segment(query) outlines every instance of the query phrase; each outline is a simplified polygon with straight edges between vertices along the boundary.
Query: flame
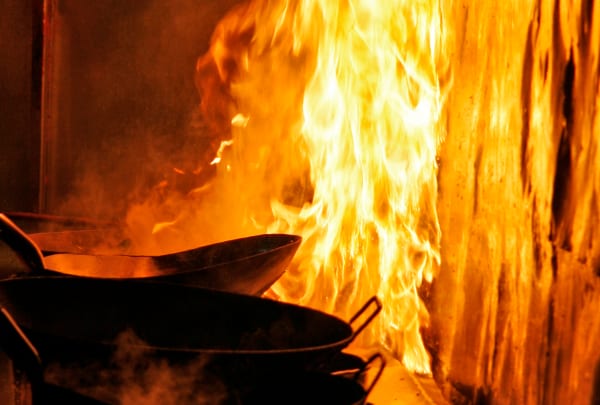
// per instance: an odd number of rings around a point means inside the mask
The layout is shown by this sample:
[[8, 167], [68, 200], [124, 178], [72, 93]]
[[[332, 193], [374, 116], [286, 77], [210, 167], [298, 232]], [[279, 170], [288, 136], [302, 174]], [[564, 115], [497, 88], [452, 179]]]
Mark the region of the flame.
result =
[[[231, 10], [215, 30], [210, 50], [198, 63], [199, 86], [204, 106], [223, 106], [222, 99], [231, 99], [225, 110], [207, 116], [228, 117], [235, 150], [222, 158], [228, 170], [218, 175], [235, 185], [236, 193], [254, 192], [249, 212], [257, 229], [303, 235], [303, 243], [286, 275], [272, 289], [280, 299], [328, 311], [348, 319], [371, 295], [379, 295], [385, 309], [363, 338], [363, 344], [382, 344], [400, 357], [409, 369], [430, 374], [429, 357], [420, 335], [420, 328], [427, 323], [427, 312], [418, 293], [423, 280], [432, 281], [439, 261], [440, 232], [436, 209], [437, 187], [437, 150], [445, 135], [439, 121], [444, 112], [444, 98], [449, 84], [448, 63], [443, 51], [448, 36], [440, 1], [374, 0], [332, 1], [328, 0], [252, 1]], [[219, 80], [205, 78], [209, 67], [221, 79], [216, 89], [206, 89]], [[252, 215], [270, 205], [270, 215]], [[220, 96], [219, 102], [210, 103], [210, 95]], [[223, 82], [229, 93], [223, 98]]]

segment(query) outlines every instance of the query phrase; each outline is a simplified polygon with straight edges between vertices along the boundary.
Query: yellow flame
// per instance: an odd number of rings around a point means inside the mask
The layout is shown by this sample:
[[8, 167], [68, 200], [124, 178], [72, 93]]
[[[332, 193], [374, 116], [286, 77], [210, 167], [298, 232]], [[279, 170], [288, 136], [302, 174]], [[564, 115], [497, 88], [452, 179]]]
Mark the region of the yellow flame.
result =
[[[225, 140], [227, 141], [222, 141], [216, 153], [216, 155], [214, 159], [210, 162], [210, 165], [214, 165], [220, 163], [225, 149], [233, 144], [233, 140]], [[232, 123], [234, 122], [232, 119]]]
[[[271, 200], [272, 216], [267, 231], [302, 234], [304, 241], [289, 272], [273, 289], [282, 299], [314, 307], [348, 318], [369, 296], [377, 294], [384, 302], [384, 310], [363, 342], [379, 342], [403, 358], [404, 365], [417, 372], [430, 373], [429, 358], [422, 342], [419, 329], [428, 317], [417, 291], [423, 279], [432, 280], [439, 257], [440, 232], [436, 212], [436, 153], [443, 135], [438, 124], [443, 108], [443, 89], [440, 74], [447, 69], [443, 56], [444, 24], [441, 6], [435, 1], [328, 1], [309, 0], [281, 2], [257, 1], [235, 10], [226, 17], [217, 31], [211, 49], [221, 77], [231, 76], [231, 93], [235, 102], [230, 115], [248, 117], [243, 126], [232, 126], [233, 140], [240, 148], [228, 161], [239, 173], [267, 180], [260, 191]], [[234, 61], [235, 70], [225, 73], [226, 62]]]
[[[228, 113], [236, 124], [244, 116], [243, 125], [231, 125], [234, 148], [224, 159], [229, 170], [220, 176], [236, 176], [236, 189], [254, 193], [249, 214], [257, 229], [303, 235], [303, 242], [288, 273], [272, 289], [281, 299], [325, 310], [347, 319], [372, 295], [378, 295], [385, 305], [381, 314], [362, 340], [364, 344], [382, 344], [400, 357], [409, 369], [429, 374], [429, 357], [420, 335], [420, 327], [427, 323], [427, 312], [417, 292], [424, 279], [432, 281], [439, 259], [440, 233], [436, 209], [437, 187], [436, 151], [444, 136], [439, 123], [442, 114], [448, 64], [443, 52], [445, 34], [443, 9], [438, 1], [375, 0], [293, 0], [250, 2], [231, 11], [216, 29], [209, 54], [221, 80], [228, 83], [232, 101]], [[270, 204], [270, 216], [257, 212]]]

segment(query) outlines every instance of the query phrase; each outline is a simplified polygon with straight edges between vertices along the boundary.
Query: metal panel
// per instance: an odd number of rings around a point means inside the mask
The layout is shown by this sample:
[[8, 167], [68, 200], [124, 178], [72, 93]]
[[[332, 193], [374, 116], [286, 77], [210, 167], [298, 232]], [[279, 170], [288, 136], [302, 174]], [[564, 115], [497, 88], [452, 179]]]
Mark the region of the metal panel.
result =
[[47, 0], [44, 50], [44, 91], [42, 172], [45, 179], [42, 196], [43, 211], [55, 214], [100, 217], [116, 216], [124, 212], [132, 191], [153, 183], [184, 158], [184, 146], [193, 130], [192, 122], [198, 99], [193, 79], [196, 59], [206, 51], [213, 30], [217, 22], [236, 1], [178, 0], [169, 1], [155, 0], [124, 1], [118, 0], [100, 0], [92, 2], [76, 0]]
[[36, 31], [36, 13], [38, 5], [36, 1], [10, 0], [0, 0], [0, 7], [3, 11], [0, 15], [0, 94], [0, 149], [2, 156], [0, 160], [0, 211], [15, 210], [36, 211], [38, 206], [39, 168], [39, 104], [36, 100], [36, 87], [40, 82], [31, 78], [40, 72], [32, 67], [32, 57], [36, 56], [38, 51], [35, 47]]

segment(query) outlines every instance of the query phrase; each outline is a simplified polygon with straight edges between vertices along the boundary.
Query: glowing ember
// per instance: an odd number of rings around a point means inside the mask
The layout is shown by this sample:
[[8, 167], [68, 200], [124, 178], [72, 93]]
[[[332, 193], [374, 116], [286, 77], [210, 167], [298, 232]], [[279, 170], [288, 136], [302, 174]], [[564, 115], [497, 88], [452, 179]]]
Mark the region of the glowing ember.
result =
[[[400, 356], [409, 369], [429, 374], [429, 358], [421, 340], [419, 329], [427, 320], [427, 313], [417, 293], [423, 279], [431, 281], [439, 258], [440, 233], [436, 211], [436, 153], [443, 135], [438, 122], [443, 110], [444, 90], [442, 76], [447, 76], [447, 62], [442, 52], [445, 36], [442, 8], [438, 1], [354, 1], [306, 0], [281, 2], [254, 1], [232, 10], [217, 27], [209, 53], [198, 62], [198, 73], [204, 108], [223, 105], [223, 85], [228, 91], [227, 110], [206, 115], [229, 117], [234, 145], [231, 154], [220, 156], [230, 171], [219, 172], [217, 181], [235, 183], [235, 192], [255, 195], [248, 214], [258, 230], [302, 234], [304, 241], [289, 272], [273, 289], [282, 300], [299, 303], [348, 317], [374, 293], [384, 301], [384, 311], [363, 341], [364, 345], [379, 342]], [[221, 80], [206, 79], [209, 66]], [[270, 204], [271, 213], [259, 212]]]

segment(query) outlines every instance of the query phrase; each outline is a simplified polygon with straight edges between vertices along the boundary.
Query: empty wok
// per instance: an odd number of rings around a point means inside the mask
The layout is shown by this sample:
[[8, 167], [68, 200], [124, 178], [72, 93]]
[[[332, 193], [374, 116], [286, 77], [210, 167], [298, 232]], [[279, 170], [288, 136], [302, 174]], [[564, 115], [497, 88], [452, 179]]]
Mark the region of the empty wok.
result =
[[[301, 236], [284, 234], [265, 234], [236, 239], [178, 252], [156, 256], [66, 254], [51, 254], [43, 257], [40, 247], [26, 234], [4, 215], [0, 213], [0, 238], [14, 250], [28, 266], [33, 274], [42, 275], [64, 275], [95, 278], [133, 278], [172, 283], [178, 283], [234, 292], [259, 295], [266, 291], [285, 271], [302, 241]], [[44, 238], [49, 241], [47, 233]], [[56, 233], [64, 236], [63, 232]]]
[[348, 322], [316, 310], [259, 297], [180, 285], [126, 280], [113, 280], [60, 277], [30, 277], [0, 280], [0, 306], [8, 310], [39, 351], [40, 357], [47, 362], [61, 365], [60, 369], [71, 372], [79, 367], [85, 369], [109, 369], [114, 366], [114, 354], [119, 350], [128, 353], [143, 352], [145, 358], [177, 364], [185, 364], [201, 360], [205, 363], [203, 373], [213, 375], [233, 385], [292, 371], [318, 370], [322, 365], [348, 345], [381, 310], [381, 305], [375, 296]]

